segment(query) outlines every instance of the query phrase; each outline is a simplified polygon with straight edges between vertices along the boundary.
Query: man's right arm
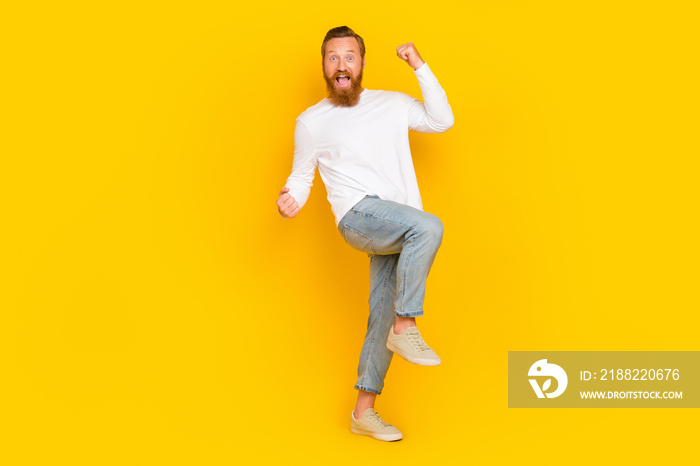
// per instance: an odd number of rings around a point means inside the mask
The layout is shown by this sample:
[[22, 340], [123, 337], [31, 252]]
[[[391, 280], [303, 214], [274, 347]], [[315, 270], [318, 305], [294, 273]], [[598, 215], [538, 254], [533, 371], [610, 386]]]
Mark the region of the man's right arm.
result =
[[317, 165], [318, 161], [315, 151], [315, 147], [312, 136], [305, 124], [297, 118], [294, 137], [295, 147], [293, 165], [291, 174], [287, 180], [285, 187], [280, 192], [277, 201], [278, 210], [283, 217], [288, 218], [294, 218], [307, 201]]

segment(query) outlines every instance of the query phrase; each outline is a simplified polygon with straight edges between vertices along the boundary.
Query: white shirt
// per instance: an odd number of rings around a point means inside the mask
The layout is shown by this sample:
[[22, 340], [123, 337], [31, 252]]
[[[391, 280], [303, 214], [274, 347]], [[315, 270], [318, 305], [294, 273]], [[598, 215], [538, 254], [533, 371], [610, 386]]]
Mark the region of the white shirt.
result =
[[363, 89], [358, 104], [352, 107], [333, 106], [327, 98], [303, 112], [297, 119], [294, 137], [295, 147], [292, 171], [286, 183], [289, 193], [297, 202], [300, 208], [306, 203], [317, 166], [327, 189], [328, 197], [337, 224], [350, 209], [367, 195], [377, 195], [382, 199], [396, 201], [422, 210], [422, 203], [410, 151], [408, 134], [409, 130], [427, 133], [438, 133], [446, 131], [454, 125], [454, 119], [444, 91], [428, 66], [426, 62], [415, 71], [425, 103], [401, 92]]

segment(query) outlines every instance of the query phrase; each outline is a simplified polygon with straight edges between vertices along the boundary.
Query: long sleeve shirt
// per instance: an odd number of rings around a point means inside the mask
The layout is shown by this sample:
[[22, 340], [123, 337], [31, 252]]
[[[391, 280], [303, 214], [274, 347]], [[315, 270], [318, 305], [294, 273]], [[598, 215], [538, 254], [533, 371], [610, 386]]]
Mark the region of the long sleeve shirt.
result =
[[423, 209], [409, 145], [408, 130], [429, 133], [445, 132], [454, 125], [454, 118], [445, 93], [431, 70], [425, 62], [415, 73], [423, 96], [424, 103], [402, 92], [363, 89], [358, 104], [352, 107], [333, 106], [327, 98], [300, 114], [296, 121], [294, 137], [295, 148], [292, 172], [285, 185], [300, 208], [306, 203], [317, 166], [324, 182], [337, 225], [348, 211], [367, 195], [376, 195], [384, 199]]

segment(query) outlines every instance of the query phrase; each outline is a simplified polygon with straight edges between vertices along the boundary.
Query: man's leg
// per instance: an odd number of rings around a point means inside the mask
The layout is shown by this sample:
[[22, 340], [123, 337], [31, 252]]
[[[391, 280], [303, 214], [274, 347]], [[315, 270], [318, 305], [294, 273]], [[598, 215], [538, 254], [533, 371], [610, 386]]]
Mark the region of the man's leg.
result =
[[401, 432], [394, 426], [381, 419], [374, 409], [376, 397], [382, 390], [384, 382], [393, 354], [386, 346], [386, 337], [394, 320], [393, 300], [396, 289], [396, 266], [398, 255], [379, 256], [374, 254], [370, 259], [370, 289], [368, 326], [358, 366], [358, 380], [355, 386], [358, 391], [356, 406], [352, 414], [351, 425], [352, 432], [371, 436], [379, 440], [394, 441], [402, 438]]

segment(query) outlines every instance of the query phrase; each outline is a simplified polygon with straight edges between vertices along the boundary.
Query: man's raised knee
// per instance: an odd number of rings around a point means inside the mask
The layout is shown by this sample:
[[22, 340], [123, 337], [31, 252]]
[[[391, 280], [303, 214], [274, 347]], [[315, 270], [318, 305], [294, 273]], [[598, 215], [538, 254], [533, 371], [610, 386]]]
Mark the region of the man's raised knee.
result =
[[433, 233], [433, 234], [437, 239], [440, 243], [442, 241], [443, 235], [443, 224], [441, 220], [436, 216], [431, 214], [433, 221], [432, 229]]
[[432, 243], [436, 246], [439, 246], [441, 244], [443, 235], [443, 225], [441, 220], [436, 216], [432, 214], [426, 213], [427, 214], [425, 218], [421, 223], [422, 234]]

